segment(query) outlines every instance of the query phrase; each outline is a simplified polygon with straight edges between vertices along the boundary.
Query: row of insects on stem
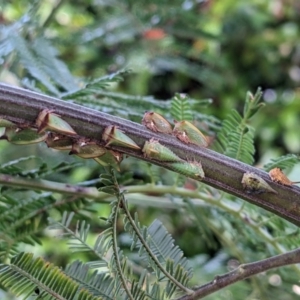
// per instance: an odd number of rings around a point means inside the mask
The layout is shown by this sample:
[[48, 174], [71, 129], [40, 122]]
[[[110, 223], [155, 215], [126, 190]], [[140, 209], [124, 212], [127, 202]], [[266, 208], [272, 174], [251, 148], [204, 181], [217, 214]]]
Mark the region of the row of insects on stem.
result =
[[[194, 125], [187, 121], [179, 121], [181, 122], [174, 121], [175, 125], [173, 130], [170, 123], [157, 113], [151, 112], [146, 112], [142, 121], [143, 125], [155, 132], [160, 132], [175, 135], [178, 139], [187, 144], [191, 143], [203, 147], [207, 147], [209, 143], [208, 144], [208, 140]], [[262, 193], [269, 192], [277, 194], [277, 192], [269, 186], [269, 184], [259, 176], [252, 172], [247, 172], [243, 174], [241, 183], [244, 189], [247, 193], [254, 194], [258, 194]], [[283, 185], [290, 186], [293, 184], [300, 182], [293, 182], [288, 179], [285, 175], [280, 168], [275, 168], [269, 171], [269, 175], [272, 181]], [[198, 162], [193, 162], [196, 163], [201, 167], [201, 164]], [[203, 177], [204, 179], [204, 172]]]
[[[151, 139], [145, 142], [143, 148], [136, 144], [134, 141], [115, 125], [111, 125], [104, 128], [102, 135], [102, 141], [106, 144], [103, 146], [93, 140], [80, 137], [70, 125], [57, 114], [48, 109], [44, 109], [39, 114], [35, 122], [35, 128], [25, 125], [18, 125], [10, 121], [0, 117], [0, 139], [5, 139], [14, 144], [24, 145], [42, 142], [46, 143], [48, 147], [58, 150], [68, 150], [70, 154], [76, 155], [82, 158], [89, 159], [93, 159], [100, 164], [104, 166], [110, 165], [119, 170], [119, 165], [123, 159], [123, 154], [118, 151], [110, 149], [111, 145], [119, 146], [132, 149], [143, 152], [144, 156], [153, 160], [165, 163], [168, 168], [198, 180], [202, 180], [205, 176], [201, 163], [196, 161], [187, 161], [182, 159], [165, 146], [161, 144], [155, 139]], [[208, 145], [206, 137], [192, 124], [187, 121], [176, 122], [173, 130], [169, 122], [157, 113], [151, 112], [146, 112], [142, 120], [142, 124], [152, 131], [170, 134], [174, 134], [178, 139], [185, 143], [190, 143], [205, 147]]]
[[[143, 152], [144, 156], [153, 160], [164, 162], [167, 167], [182, 174], [197, 180], [202, 180], [205, 176], [202, 166], [200, 161], [187, 161], [182, 159], [165, 146], [161, 144], [157, 140], [153, 139], [146, 141], [142, 149], [129, 137], [124, 132], [114, 125], [107, 126], [102, 133], [102, 139], [105, 144], [104, 146], [100, 145], [95, 141], [79, 137], [72, 127], [57, 114], [51, 110], [45, 109], [39, 113], [35, 123], [37, 129], [26, 126], [19, 126], [8, 120], [0, 118], [0, 139], [5, 139], [14, 144], [28, 144], [42, 142], [44, 141], [48, 147], [58, 150], [68, 150], [69, 154], [73, 154], [86, 159], [93, 159], [100, 164], [104, 166], [110, 165], [119, 170], [119, 165], [123, 158], [123, 154], [117, 151], [108, 148], [111, 145], [119, 146], [132, 149]], [[174, 121], [174, 127], [163, 117], [159, 114], [154, 112], [145, 112], [142, 120], [142, 124], [153, 132], [158, 132], [166, 134], [172, 134], [181, 141], [187, 144], [193, 144], [202, 147], [208, 147], [208, 139], [191, 123], [187, 121]], [[241, 183], [246, 192], [252, 194], [258, 194], [266, 192], [278, 193], [270, 187], [266, 181], [256, 174], [252, 172], [248, 172], [243, 175]], [[278, 183], [289, 186], [297, 182], [290, 181], [282, 172], [279, 168], [274, 168], [269, 173], [271, 180]]]

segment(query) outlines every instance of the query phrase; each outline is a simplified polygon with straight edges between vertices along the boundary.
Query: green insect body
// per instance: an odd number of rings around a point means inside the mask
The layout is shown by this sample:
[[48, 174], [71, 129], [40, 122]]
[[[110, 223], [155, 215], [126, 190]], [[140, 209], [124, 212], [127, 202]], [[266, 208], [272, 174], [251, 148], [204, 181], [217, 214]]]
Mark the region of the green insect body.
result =
[[5, 134], [6, 128], [10, 128], [15, 127], [13, 128], [17, 129], [17, 125], [10, 121], [2, 118], [0, 118], [0, 138], [3, 137], [5, 138]]
[[201, 163], [196, 161], [192, 161], [194, 162], [182, 162], [169, 164], [170, 167], [175, 171], [194, 179], [198, 180], [202, 180], [206, 177], [205, 176]]
[[112, 125], [106, 127], [103, 133], [102, 138], [106, 143], [105, 147], [106, 146], [112, 145], [121, 146], [127, 148], [135, 149], [137, 150], [141, 149], [131, 138], [126, 135], [122, 131], [117, 128], [117, 126]]
[[0, 118], [0, 127], [17, 127], [17, 125], [10, 121], [2, 118]]
[[58, 150], [71, 150], [74, 143], [74, 139], [68, 136], [55, 133], [51, 132], [50, 134], [49, 132], [45, 142], [49, 148], [52, 148]]
[[276, 191], [272, 188], [270, 186], [266, 181], [259, 176], [254, 173], [250, 172], [246, 172], [248, 173], [244, 173], [243, 177], [241, 182], [246, 193], [253, 194], [258, 194], [265, 193], [270, 192], [268, 193], [273, 193], [277, 194], [277, 191]]
[[100, 157], [94, 158], [95, 161], [105, 167], [109, 166], [110, 165], [119, 171], [120, 171], [120, 169], [119, 165], [122, 161], [123, 159], [123, 155], [120, 153], [116, 151], [110, 150], [108, 150], [105, 154]]
[[52, 110], [44, 109], [45, 110], [41, 111], [36, 120], [36, 124], [38, 127], [38, 131], [39, 133], [43, 132], [47, 130], [67, 135], [77, 135], [77, 134], [71, 126], [58, 115], [54, 113], [53, 112]]
[[187, 121], [174, 121], [175, 125], [173, 130], [173, 134], [181, 141], [187, 144], [191, 143], [202, 147], [207, 147], [208, 145], [208, 141], [204, 135], [202, 134], [200, 130], [191, 123]]
[[145, 112], [145, 113], [142, 120], [142, 124], [149, 129], [154, 132], [158, 132], [162, 133], [171, 134], [173, 130], [171, 125], [164, 117], [157, 113], [153, 112]]
[[146, 141], [142, 150], [144, 154], [145, 157], [151, 158], [159, 161], [168, 162], [180, 162], [184, 161], [169, 149], [166, 147], [162, 145], [157, 141], [153, 139], [149, 140], [151, 141]]
[[4, 136], [5, 134], [5, 132], [6, 128], [4, 127], [0, 127], [0, 138]]
[[79, 140], [73, 144], [72, 148], [69, 154], [74, 154], [82, 158], [88, 159], [89, 158], [94, 158], [99, 157], [105, 154], [107, 150], [102, 146], [99, 145], [94, 142], [89, 142], [82, 139]]
[[45, 141], [47, 137], [47, 133], [38, 133], [37, 129], [27, 128], [23, 129], [11, 127], [5, 129], [5, 136], [7, 140], [11, 143], [21, 145], [32, 144], [41, 142]]

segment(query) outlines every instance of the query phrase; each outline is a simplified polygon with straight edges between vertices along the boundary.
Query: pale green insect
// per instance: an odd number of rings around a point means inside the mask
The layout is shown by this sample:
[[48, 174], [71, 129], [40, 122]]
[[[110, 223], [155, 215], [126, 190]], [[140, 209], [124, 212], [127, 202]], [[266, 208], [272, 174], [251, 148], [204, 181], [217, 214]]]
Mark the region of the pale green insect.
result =
[[203, 169], [201, 163], [196, 161], [190, 162], [186, 162], [170, 163], [169, 165], [173, 170], [196, 180], [201, 180], [205, 178], [204, 170]]
[[0, 127], [0, 139], [3, 135], [4, 136], [6, 128], [4, 127]]
[[29, 128], [22, 129], [13, 127], [10, 127], [6, 128], [5, 133], [4, 135], [9, 142], [14, 144], [23, 145], [37, 143], [45, 141], [47, 137], [47, 133], [37, 133], [39, 132], [35, 129]]
[[10, 121], [2, 118], [0, 118], [0, 127], [17, 127], [17, 125]]
[[206, 147], [208, 146], [208, 142], [206, 138], [198, 128], [196, 127], [191, 123], [187, 121], [174, 121], [175, 125], [173, 130], [173, 134], [181, 141], [187, 144], [191, 143], [202, 147]]
[[146, 112], [145, 113], [142, 120], [142, 124], [152, 131], [154, 132], [158, 132], [162, 133], [171, 134], [172, 132], [172, 127], [170, 123], [162, 116], [160, 114], [153, 112], [150, 111]]
[[17, 125], [10, 121], [2, 118], [0, 118], [0, 138], [4, 136], [5, 136], [5, 134], [6, 128], [11, 127], [15, 127], [16, 130], [17, 126]]
[[241, 182], [246, 193], [253, 194], [259, 194], [267, 192], [277, 194], [277, 191], [276, 191], [272, 188], [270, 186], [266, 181], [259, 176], [254, 173], [250, 172], [246, 172], [248, 173], [244, 173], [243, 177]]
[[102, 146], [99, 145], [94, 142], [87, 141], [84, 139], [79, 139], [79, 140], [75, 142], [72, 146], [72, 148], [69, 154], [74, 154], [82, 158], [88, 159], [89, 158], [94, 158], [99, 157], [105, 154], [106, 153], [106, 149]]
[[120, 146], [133, 149], [139, 150], [140, 148], [131, 138], [126, 135], [122, 131], [117, 128], [117, 126], [112, 125], [106, 127], [102, 135], [102, 139], [106, 142], [105, 146], [114, 145]]
[[171, 150], [164, 146], [154, 139], [149, 140], [151, 141], [146, 141], [142, 150], [144, 154], [144, 156], [150, 158], [166, 162], [182, 162], [183, 160], [174, 153]]
[[38, 132], [40, 133], [46, 131], [46, 130], [68, 135], [77, 135], [77, 134], [72, 127], [57, 114], [55, 114], [52, 110], [46, 109], [44, 109], [44, 110], [40, 112], [36, 120], [36, 124], [38, 127]]

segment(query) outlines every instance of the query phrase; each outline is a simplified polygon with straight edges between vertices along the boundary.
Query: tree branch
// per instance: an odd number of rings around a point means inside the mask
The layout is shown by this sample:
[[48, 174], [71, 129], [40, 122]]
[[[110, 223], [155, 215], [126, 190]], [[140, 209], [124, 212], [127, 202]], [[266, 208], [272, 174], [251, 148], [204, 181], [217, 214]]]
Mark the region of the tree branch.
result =
[[[220, 154], [211, 150], [181, 143], [173, 136], [151, 132], [141, 125], [130, 121], [94, 110], [69, 102], [50, 97], [26, 90], [10, 86], [4, 84], [0, 84], [0, 117], [5, 118], [19, 124], [27, 124], [35, 128], [35, 121], [40, 111], [44, 109], [52, 109], [57, 113], [75, 129], [79, 136], [96, 140], [101, 143], [104, 144], [101, 138], [104, 128], [109, 125], [116, 125], [137, 143], [142, 148], [144, 143], [152, 138], [159, 140], [161, 144], [166, 146], [183, 159], [201, 161], [205, 174], [204, 183], [234, 195], [274, 213], [288, 220], [297, 225], [300, 225], [300, 188], [295, 186], [289, 187], [272, 182], [266, 172]], [[265, 193], [260, 195], [248, 194], [244, 192], [241, 182], [244, 172], [253, 172], [268, 182], [272, 188], [276, 190], [278, 194]], [[165, 163], [149, 159], [144, 157], [142, 152], [123, 147], [111, 146], [111, 149], [117, 150], [128, 155], [150, 162], [154, 164], [169, 168]]]
[[255, 262], [247, 264], [242, 264], [234, 270], [228, 273], [222, 275], [216, 276], [214, 280], [198, 288], [196, 288], [194, 294], [184, 296], [177, 299], [178, 300], [191, 300], [200, 299], [229, 285], [265, 271], [275, 268], [292, 264], [300, 263], [300, 247], [298, 249], [282, 254], [269, 258]]

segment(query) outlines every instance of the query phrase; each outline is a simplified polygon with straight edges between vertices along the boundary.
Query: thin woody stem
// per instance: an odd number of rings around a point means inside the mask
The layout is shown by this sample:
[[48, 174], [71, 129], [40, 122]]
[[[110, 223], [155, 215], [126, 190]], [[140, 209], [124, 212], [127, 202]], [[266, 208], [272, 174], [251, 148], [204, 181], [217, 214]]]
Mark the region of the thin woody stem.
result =
[[[44, 109], [51, 109], [71, 125], [80, 137], [92, 139], [104, 145], [101, 137], [105, 127], [111, 125], [115, 125], [138, 144], [142, 148], [145, 142], [153, 138], [157, 140], [163, 145], [167, 147], [184, 160], [195, 161], [201, 161], [205, 174], [204, 183], [234, 195], [274, 213], [288, 220], [297, 225], [300, 225], [300, 189], [297, 187], [288, 187], [272, 182], [267, 173], [263, 171], [205, 148], [187, 145], [180, 142], [174, 137], [170, 135], [155, 133], [150, 131], [141, 125], [130, 121], [94, 110], [72, 103], [11, 86], [0, 84], [0, 117], [4, 118], [16, 123], [36, 127], [35, 121], [39, 113]], [[241, 182], [244, 172], [253, 172], [265, 180], [278, 194], [265, 193], [258, 195], [245, 193]], [[161, 162], [144, 157], [142, 151], [112, 145], [110, 148], [140, 159], [171, 169], [168, 163]]]
[[292, 264], [300, 263], [300, 247], [298, 249], [282, 254], [269, 258], [255, 262], [247, 264], [242, 264], [237, 268], [230, 272], [222, 275], [216, 276], [215, 279], [208, 283], [195, 289], [193, 294], [184, 296], [177, 299], [178, 300], [191, 300], [200, 299], [229, 285], [265, 271], [275, 268]]

